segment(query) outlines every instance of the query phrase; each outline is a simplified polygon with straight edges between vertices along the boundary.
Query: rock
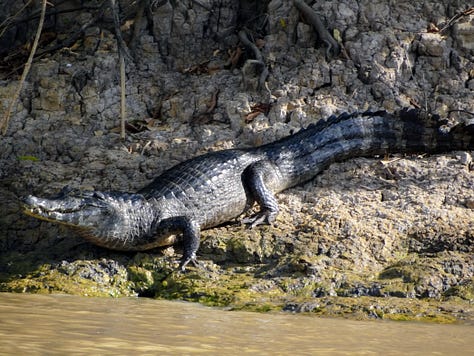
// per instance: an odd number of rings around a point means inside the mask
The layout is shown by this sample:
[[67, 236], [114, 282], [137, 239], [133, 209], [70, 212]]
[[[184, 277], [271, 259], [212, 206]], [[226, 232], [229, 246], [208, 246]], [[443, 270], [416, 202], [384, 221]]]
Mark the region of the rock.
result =
[[216, 17], [211, 7], [180, 3], [173, 4], [167, 1], [156, 5], [153, 12], [153, 35], [158, 41], [158, 47], [161, 58], [171, 68], [183, 69], [189, 66], [197, 64], [208, 59], [214, 49], [222, 45], [215, 39], [219, 39], [228, 45], [233, 42], [232, 37], [236, 36], [232, 34], [233, 27], [236, 20], [238, 2], [227, 0], [219, 4], [219, 15]]
[[474, 50], [474, 13], [463, 18], [457, 22], [453, 26], [453, 34], [455, 39], [460, 47], [465, 50]]
[[297, 28], [297, 42], [298, 46], [310, 47], [314, 46], [315, 40], [315, 35], [313, 30], [311, 26], [303, 23], [298, 23]]
[[420, 36], [420, 39], [417, 47], [417, 51], [419, 55], [425, 56], [438, 57], [442, 57], [446, 55], [447, 51], [447, 47], [445, 43], [445, 39], [438, 33], [425, 33]]
[[469, 167], [472, 162], [472, 155], [468, 152], [462, 151], [464, 152], [461, 152], [457, 153], [456, 158], [458, 158], [460, 162], [464, 165]]
[[466, 85], [468, 89], [471, 89], [469, 90], [474, 91], [474, 79], [470, 79], [467, 83]]

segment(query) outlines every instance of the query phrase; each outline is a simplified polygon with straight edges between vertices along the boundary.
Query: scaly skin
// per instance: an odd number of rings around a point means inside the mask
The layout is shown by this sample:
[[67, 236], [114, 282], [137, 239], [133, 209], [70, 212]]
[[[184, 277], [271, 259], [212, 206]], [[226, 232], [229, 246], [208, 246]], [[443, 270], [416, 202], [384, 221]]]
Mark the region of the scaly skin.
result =
[[397, 152], [404, 153], [418, 152], [439, 153], [454, 150], [474, 150], [474, 125], [455, 123], [448, 127], [446, 121], [418, 110], [402, 110], [394, 114], [385, 112], [344, 114], [338, 117], [331, 117], [292, 135], [275, 142], [255, 148], [226, 150], [206, 154], [184, 162], [166, 171], [147, 186], [135, 194], [115, 192], [91, 192], [77, 193], [65, 190], [58, 196], [50, 199], [28, 196], [24, 201], [26, 213], [40, 219], [71, 226], [91, 242], [110, 249], [132, 251], [144, 250], [174, 243], [177, 235], [183, 234], [184, 254], [180, 265], [183, 270], [189, 262], [196, 264], [196, 252], [199, 246], [200, 230], [214, 227], [239, 216], [257, 202], [261, 209], [259, 213], [243, 221], [253, 226], [264, 223], [273, 223], [278, 213], [278, 205], [274, 194], [311, 179], [333, 162], [361, 156], [370, 156]]

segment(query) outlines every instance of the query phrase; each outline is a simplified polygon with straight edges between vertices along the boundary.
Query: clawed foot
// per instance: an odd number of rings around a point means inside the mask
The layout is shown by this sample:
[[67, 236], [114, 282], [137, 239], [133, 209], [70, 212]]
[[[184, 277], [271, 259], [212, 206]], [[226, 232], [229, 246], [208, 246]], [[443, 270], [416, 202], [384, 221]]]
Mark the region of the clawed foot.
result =
[[250, 217], [242, 219], [242, 223], [249, 225], [251, 229], [252, 228], [262, 224], [270, 225], [274, 222], [276, 218], [276, 214], [272, 214], [271, 212], [260, 212]]
[[197, 260], [196, 254], [194, 253], [189, 256], [187, 256], [183, 255], [179, 265], [179, 269], [181, 272], [185, 272], [186, 268], [186, 267], [190, 262], [195, 267], [201, 267], [200, 263]]

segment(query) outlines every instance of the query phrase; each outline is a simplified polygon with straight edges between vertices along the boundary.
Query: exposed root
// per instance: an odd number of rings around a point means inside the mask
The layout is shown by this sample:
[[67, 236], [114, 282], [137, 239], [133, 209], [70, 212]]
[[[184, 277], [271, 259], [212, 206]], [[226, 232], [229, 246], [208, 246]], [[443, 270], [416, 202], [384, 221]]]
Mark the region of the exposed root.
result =
[[338, 42], [335, 40], [324, 26], [318, 14], [309, 6], [302, 0], [294, 0], [294, 5], [304, 16], [311, 24], [317, 33], [320, 39], [327, 45], [326, 56], [327, 59], [333, 58], [337, 56], [341, 52], [341, 48]]
[[[246, 65], [255, 66], [259, 67], [260, 73], [257, 88], [259, 90], [265, 87], [265, 83], [267, 76], [268, 78], [269, 73], [268, 69], [263, 59], [263, 55], [257, 46], [251, 41], [249, 39], [245, 30], [241, 30], [238, 34], [240, 41], [247, 47], [251, 49], [254, 54], [255, 59], [246, 61]], [[244, 78], [244, 85], [247, 81], [245, 70], [242, 71]]]

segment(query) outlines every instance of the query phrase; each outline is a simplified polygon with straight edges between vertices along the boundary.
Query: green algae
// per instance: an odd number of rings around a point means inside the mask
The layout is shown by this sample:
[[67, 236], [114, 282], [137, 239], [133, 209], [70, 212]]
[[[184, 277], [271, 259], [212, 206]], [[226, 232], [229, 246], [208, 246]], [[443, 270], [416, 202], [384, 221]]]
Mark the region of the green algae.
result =
[[226, 307], [235, 304], [244, 303], [246, 301], [255, 299], [255, 292], [249, 289], [253, 277], [243, 274], [231, 275], [221, 274], [214, 270], [207, 270], [203, 273], [197, 269], [186, 273], [176, 272], [171, 273], [162, 284], [162, 288], [158, 289], [156, 296], [168, 299], [179, 299], [197, 302], [210, 306]]
[[21, 155], [17, 157], [19, 161], [29, 161], [36, 162], [40, 160], [38, 157], [29, 155]]
[[[322, 284], [306, 280], [302, 282], [292, 277], [281, 277], [276, 280], [260, 278], [261, 269], [257, 267], [237, 268], [231, 266], [223, 269], [207, 263], [205, 269], [199, 269], [191, 268], [189, 272], [183, 273], [173, 271], [163, 280], [159, 283], [154, 282], [154, 298], [177, 299], [201, 303], [210, 306], [224, 307], [233, 310], [242, 310], [260, 312], [274, 312], [289, 310], [288, 305], [295, 305], [300, 306], [299, 312], [305, 312], [313, 315], [341, 317], [359, 319], [381, 319], [403, 321], [416, 321], [446, 323], [452, 323], [458, 319], [452, 313], [459, 309], [456, 303], [442, 308], [443, 302], [434, 300], [421, 300], [409, 298], [385, 297], [351, 297], [329, 296], [318, 298], [313, 295], [314, 290], [321, 288]], [[146, 279], [151, 275], [145, 273]]]
[[445, 292], [444, 296], [447, 298], [460, 298], [460, 299], [472, 302], [474, 301], [474, 278], [473, 280], [472, 278], [471, 283], [467, 283], [455, 286], [452, 287]]
[[62, 293], [87, 296], [114, 297], [135, 295], [135, 293], [130, 287], [131, 285], [127, 278], [126, 271], [122, 268], [116, 273], [110, 274], [102, 268], [100, 261], [79, 261], [70, 264], [65, 262], [62, 266], [54, 266], [50, 264], [45, 264], [41, 265], [35, 270], [24, 275], [18, 275], [16, 278], [2, 279], [0, 283], [0, 291], [10, 292], [31, 293]]

